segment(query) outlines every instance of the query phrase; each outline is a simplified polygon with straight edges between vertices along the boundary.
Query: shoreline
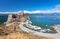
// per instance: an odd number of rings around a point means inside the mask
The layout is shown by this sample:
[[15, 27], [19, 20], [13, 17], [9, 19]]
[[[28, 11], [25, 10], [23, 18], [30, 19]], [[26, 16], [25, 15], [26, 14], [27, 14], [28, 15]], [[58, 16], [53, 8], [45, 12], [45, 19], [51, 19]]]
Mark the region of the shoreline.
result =
[[22, 25], [20, 26], [19, 24], [20, 29], [24, 31], [24, 32], [31, 33], [35, 35], [37, 35], [47, 37], [51, 37], [55, 39], [60, 39], [60, 33], [52, 34], [45, 33], [39, 32], [32, 30], [31, 30], [27, 28]]

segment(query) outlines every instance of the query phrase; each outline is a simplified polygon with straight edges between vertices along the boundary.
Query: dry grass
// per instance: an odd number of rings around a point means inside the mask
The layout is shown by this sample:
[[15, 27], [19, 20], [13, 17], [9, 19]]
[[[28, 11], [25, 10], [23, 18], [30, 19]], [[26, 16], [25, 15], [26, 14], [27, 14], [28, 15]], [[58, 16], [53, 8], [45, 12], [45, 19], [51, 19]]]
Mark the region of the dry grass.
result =
[[14, 33], [10, 33], [9, 35], [5, 36], [0, 36], [0, 39], [52, 39], [54, 38], [49, 38], [40, 36], [40, 37], [36, 35], [28, 34], [16, 32]]

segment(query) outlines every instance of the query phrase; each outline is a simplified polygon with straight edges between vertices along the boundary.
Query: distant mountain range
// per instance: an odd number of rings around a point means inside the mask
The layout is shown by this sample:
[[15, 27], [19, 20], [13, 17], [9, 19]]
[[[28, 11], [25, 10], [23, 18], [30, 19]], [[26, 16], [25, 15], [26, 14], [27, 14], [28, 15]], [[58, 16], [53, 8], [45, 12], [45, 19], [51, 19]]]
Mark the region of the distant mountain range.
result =
[[[49, 16], [53, 15], [56, 16], [60, 16], [60, 13], [29, 13], [27, 14], [32, 14], [43, 15], [51, 15]], [[0, 11], [0, 14], [11, 14], [9, 13], [1, 13]], [[16, 13], [18, 12], [14, 13], [12, 14], [18, 14]]]

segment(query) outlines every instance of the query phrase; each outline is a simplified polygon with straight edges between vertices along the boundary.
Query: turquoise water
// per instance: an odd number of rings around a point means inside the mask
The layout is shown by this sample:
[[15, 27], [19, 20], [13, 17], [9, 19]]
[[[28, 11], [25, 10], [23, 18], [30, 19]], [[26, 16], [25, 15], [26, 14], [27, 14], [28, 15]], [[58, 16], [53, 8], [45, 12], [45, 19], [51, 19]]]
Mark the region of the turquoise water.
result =
[[7, 21], [8, 15], [6, 14], [0, 14], [0, 24], [1, 24]]
[[60, 24], [60, 14], [55, 14], [57, 13], [53, 14], [29, 14], [30, 19], [33, 23], [33, 25], [44, 26], [51, 26], [55, 25]]

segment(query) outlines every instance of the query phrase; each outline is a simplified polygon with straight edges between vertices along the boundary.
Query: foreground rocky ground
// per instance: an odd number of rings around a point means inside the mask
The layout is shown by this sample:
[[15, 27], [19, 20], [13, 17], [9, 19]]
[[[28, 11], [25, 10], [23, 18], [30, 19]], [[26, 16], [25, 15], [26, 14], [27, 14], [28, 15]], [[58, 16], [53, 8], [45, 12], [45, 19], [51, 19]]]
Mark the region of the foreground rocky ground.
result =
[[[45, 37], [34, 35], [31, 33], [27, 33], [18, 28], [17, 27], [16, 31], [12, 31], [14, 30], [10, 27], [5, 27], [5, 25], [0, 25], [0, 39], [54, 39], [50, 37]], [[17, 24], [17, 26], [18, 26], [18, 25]]]

